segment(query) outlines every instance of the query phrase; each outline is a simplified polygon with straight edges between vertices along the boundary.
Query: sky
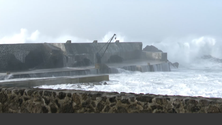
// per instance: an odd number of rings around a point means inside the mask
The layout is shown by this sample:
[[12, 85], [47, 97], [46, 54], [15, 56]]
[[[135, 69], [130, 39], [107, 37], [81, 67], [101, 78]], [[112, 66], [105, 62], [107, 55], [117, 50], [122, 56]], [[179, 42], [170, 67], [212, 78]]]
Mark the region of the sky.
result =
[[0, 43], [6, 43], [41, 42], [65, 42], [68, 38], [75, 42], [92, 42], [93, 40], [106, 41], [116, 32], [118, 40], [128, 42], [143, 42], [143, 43], [163, 41], [170, 38], [184, 38], [192, 36], [201, 37], [205, 36], [220, 37], [222, 30], [222, 1], [220, 0], [0, 0]]

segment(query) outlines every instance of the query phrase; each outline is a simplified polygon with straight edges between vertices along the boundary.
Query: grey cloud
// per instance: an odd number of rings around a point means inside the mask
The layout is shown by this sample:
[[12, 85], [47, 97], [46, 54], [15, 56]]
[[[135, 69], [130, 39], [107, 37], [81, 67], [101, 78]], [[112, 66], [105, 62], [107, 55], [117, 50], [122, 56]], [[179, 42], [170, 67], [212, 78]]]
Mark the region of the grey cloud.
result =
[[7, 0], [3, 0], [0, 5], [0, 15], [1, 19], [0, 22], [0, 37], [11, 33], [18, 32], [21, 28], [25, 28], [33, 32], [38, 29], [43, 34], [47, 36], [55, 37], [62, 34], [66, 34], [75, 36], [86, 39], [95, 39], [100, 38], [110, 31], [120, 32], [127, 36], [130, 39], [140, 41], [151, 40], [149, 41], [161, 40], [169, 36], [203, 35], [220, 35], [222, 31], [222, 27], [220, 24], [222, 20], [221, 13], [222, 15], [222, 1], [216, 0], [188, 0], [184, 1], [172, 0], [104, 0], [46, 0]]

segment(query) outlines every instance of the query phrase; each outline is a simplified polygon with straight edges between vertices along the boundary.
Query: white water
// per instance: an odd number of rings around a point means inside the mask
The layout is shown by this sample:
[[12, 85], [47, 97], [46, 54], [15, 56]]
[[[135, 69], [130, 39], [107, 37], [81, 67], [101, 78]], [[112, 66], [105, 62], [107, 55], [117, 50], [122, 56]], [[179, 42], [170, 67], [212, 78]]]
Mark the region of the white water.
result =
[[93, 91], [121, 92], [145, 93], [155, 94], [172, 95], [198, 96], [209, 97], [222, 97], [222, 78], [221, 80], [222, 69], [200, 68], [197, 67], [192, 69], [192, 65], [190, 68], [182, 67], [178, 69], [174, 69], [170, 72], [143, 72], [145, 73], [126, 71], [122, 70], [122, 73], [118, 74], [110, 74], [110, 81], [106, 81], [107, 85], [102, 84], [100, 85], [94, 85], [90, 84], [86, 85], [80, 84], [69, 84], [51, 85], [47, 85], [39, 86], [39, 88], [66, 89], [86, 90]]
[[109, 84], [105, 85], [99, 85], [67, 84], [54, 85], [46, 86], [39, 86], [39, 88], [65, 89], [72, 89], [83, 90], [96, 91], [119, 92], [147, 93], [153, 94], [174, 95], [194, 96], [213, 97], [222, 97], [222, 63], [215, 62], [205, 59], [200, 59], [201, 56], [206, 55], [211, 55], [218, 58], [221, 58], [221, 43], [217, 39], [210, 37], [201, 37], [193, 39], [189, 38], [185, 39], [173, 40], [170, 43], [170, 40], [165, 40], [159, 43], [152, 44], [161, 50], [168, 53], [168, 59], [173, 62], [178, 61], [180, 64], [179, 69], [174, 69], [170, 72], [143, 72], [145, 73], [138, 72], [134, 72], [122, 70], [121, 69], [122, 73], [118, 74], [110, 74], [110, 81], [105, 81]]
[[[149, 45], [153, 44], [155, 46], [159, 49], [162, 50], [168, 54], [168, 59], [172, 62], [179, 62], [179, 69], [174, 69], [170, 72], [147, 72], [143, 73], [139, 72], [134, 72], [126, 71], [122, 70], [122, 73], [118, 74], [110, 74], [110, 81], [106, 81], [108, 85], [77, 84], [65, 84], [45, 86], [38, 86], [41, 88], [66, 89], [90, 90], [95, 91], [123, 92], [144, 93], [175, 95], [199, 96], [210, 97], [222, 97], [222, 82], [221, 78], [222, 72], [222, 64], [220, 63], [212, 62], [209, 60], [196, 59], [204, 55], [211, 55], [218, 58], [222, 58], [221, 47], [222, 49], [221, 39], [213, 37], [207, 36], [201, 36], [199, 37], [170, 38], [169, 38], [157, 43], [146, 43]], [[48, 36], [43, 36], [37, 29], [34, 33], [30, 33], [25, 29], [21, 29], [21, 32], [10, 36], [6, 36], [0, 39], [0, 44], [20, 43], [45, 42], [64, 42], [69, 39], [70, 39], [74, 42], [84, 41], [88, 42], [92, 42], [93, 40], [84, 39], [68, 35], [59, 36], [58, 38], [52, 38]], [[112, 36], [113, 32], [109, 32], [103, 37], [98, 41], [106, 41]], [[117, 35], [118, 39], [123, 42], [126, 41], [127, 37], [121, 35]]]

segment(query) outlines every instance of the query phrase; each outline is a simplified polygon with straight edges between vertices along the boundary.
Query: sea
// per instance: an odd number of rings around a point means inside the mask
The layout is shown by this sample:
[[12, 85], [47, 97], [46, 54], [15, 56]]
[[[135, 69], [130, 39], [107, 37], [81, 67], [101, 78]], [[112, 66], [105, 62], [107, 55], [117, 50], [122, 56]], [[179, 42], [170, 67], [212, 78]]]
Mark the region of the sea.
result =
[[167, 52], [168, 56], [168, 60], [172, 62], [179, 62], [179, 67], [177, 68], [171, 67], [171, 72], [165, 72], [162, 71], [158, 72], [147, 72], [129, 71], [121, 69], [118, 69], [120, 73], [114, 74], [109, 74], [110, 81], [103, 81], [99, 84], [88, 83], [86, 84], [82, 83], [74, 84], [65, 83], [65, 84], [36, 86], [36, 88], [49, 89], [70, 89], [92, 91], [118, 92], [135, 93], [137, 94], [142, 93], [146, 94], [169, 95], [194, 96], [198, 96], [214, 98], [222, 98], [222, 55], [221, 50], [222, 46], [222, 42], [213, 37], [205, 36], [203, 37], [194, 38], [174, 39], [167, 39], [160, 42], [148, 43], [146, 45], [152, 45], [156, 47], [164, 52]]

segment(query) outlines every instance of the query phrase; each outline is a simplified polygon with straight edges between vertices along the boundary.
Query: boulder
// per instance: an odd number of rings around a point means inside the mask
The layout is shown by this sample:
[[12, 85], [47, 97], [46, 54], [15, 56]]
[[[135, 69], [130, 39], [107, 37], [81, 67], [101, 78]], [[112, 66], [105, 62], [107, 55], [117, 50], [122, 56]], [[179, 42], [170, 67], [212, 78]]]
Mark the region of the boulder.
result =
[[171, 66], [175, 67], [173, 68], [178, 68], [179, 67], [179, 63], [177, 62], [173, 63], [167, 60]]
[[156, 52], [163, 52], [154, 46], [152, 44], [151, 46], [147, 45], [143, 50], [143, 51]]

